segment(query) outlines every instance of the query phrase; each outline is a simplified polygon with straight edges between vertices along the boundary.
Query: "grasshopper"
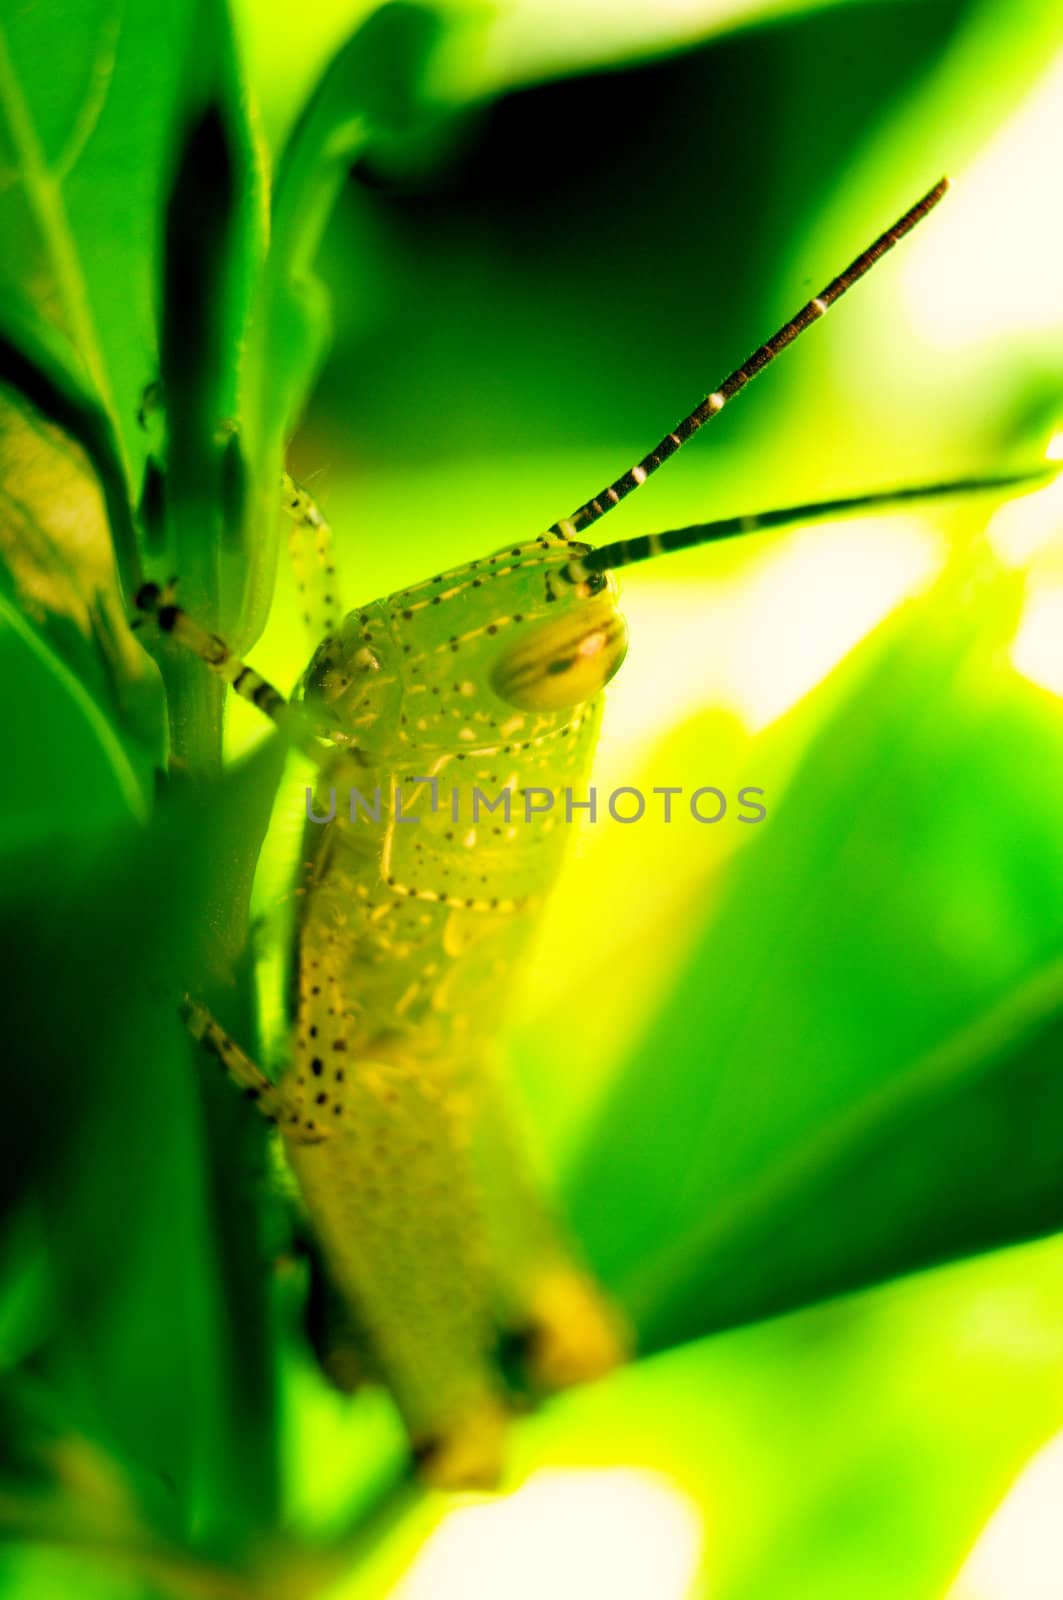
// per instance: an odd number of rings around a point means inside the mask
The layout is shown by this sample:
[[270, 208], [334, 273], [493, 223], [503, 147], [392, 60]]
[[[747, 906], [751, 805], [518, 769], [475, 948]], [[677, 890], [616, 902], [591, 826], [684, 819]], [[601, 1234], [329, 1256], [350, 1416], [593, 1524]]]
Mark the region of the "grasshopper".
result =
[[[497, 1483], [512, 1401], [500, 1374], [500, 1338], [519, 1352], [529, 1391], [544, 1394], [607, 1372], [628, 1353], [630, 1336], [544, 1203], [508, 1121], [490, 1054], [536, 915], [560, 868], [564, 832], [549, 815], [531, 814], [519, 828], [494, 811], [469, 824], [473, 791], [514, 793], [539, 783], [578, 785], [590, 773], [606, 685], [623, 662], [627, 636], [614, 573], [623, 566], [684, 547], [864, 507], [1026, 481], [1037, 474], [926, 485], [709, 522], [593, 548], [579, 536], [655, 471], [926, 216], [947, 191], [942, 179], [627, 472], [543, 533], [338, 616], [330, 595], [319, 606], [323, 635], [291, 702], [183, 610], [169, 589], [146, 583], [136, 597], [139, 610], [268, 715], [317, 762], [319, 777], [305, 832], [290, 1065], [279, 1082], [270, 1081], [196, 1001], [187, 1002], [188, 1024], [279, 1131], [332, 1285], [369, 1367], [387, 1383], [426, 1479], [446, 1488]], [[381, 827], [325, 824], [340, 786], [397, 797]], [[331, 570], [327, 525], [306, 494], [286, 477], [285, 506]], [[445, 778], [452, 805], [437, 804], [436, 787]]]

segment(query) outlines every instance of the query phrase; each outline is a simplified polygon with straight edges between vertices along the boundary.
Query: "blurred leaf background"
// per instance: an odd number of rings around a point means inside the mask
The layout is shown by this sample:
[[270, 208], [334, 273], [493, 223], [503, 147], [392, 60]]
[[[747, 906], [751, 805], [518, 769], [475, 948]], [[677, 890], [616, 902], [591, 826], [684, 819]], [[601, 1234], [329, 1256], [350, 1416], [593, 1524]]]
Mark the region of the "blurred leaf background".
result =
[[[287, 688], [306, 657], [271, 504], [280, 446], [309, 394], [288, 458], [334, 522], [350, 606], [548, 524], [616, 474], [945, 169], [957, 185], [943, 209], [751, 392], [612, 518], [611, 534], [1036, 460], [1060, 421], [1063, 28], [1051, 3], [569, 4], [390, 6], [348, 45], [370, 7], [241, 2], [231, 29], [216, 5], [51, 1], [12, 12], [3, 39], [0, 584], [4, 701], [0, 906], [6, 944], [0, 1581], [12, 1595], [558, 1596], [1039, 1599], [1063, 1587], [1063, 1557], [1043, 1504], [1062, 1473], [1049, 1442], [1063, 1427], [1063, 1098], [1059, 1076], [1063, 982], [1063, 502], [1058, 491], [822, 525], [640, 568], [623, 585], [633, 647], [610, 695], [596, 783], [764, 788], [768, 822], [599, 824], [579, 830], [503, 1043], [531, 1137], [589, 1258], [637, 1319], [644, 1356], [630, 1371], [520, 1424], [507, 1496], [466, 1506], [392, 1490], [403, 1446], [383, 1396], [334, 1397], [313, 1368], [301, 1330], [303, 1271], [260, 1132], [225, 1086], [206, 1081], [173, 1015], [173, 993], [204, 992], [239, 1035], [278, 1056], [274, 917], [300, 809], [299, 785], [283, 787], [253, 880], [281, 761], [245, 706], [221, 716], [220, 697], [164, 655], [161, 678], [123, 624], [138, 576], [180, 570], [183, 596]], [[183, 777], [156, 794], [165, 686]], [[183, 403], [162, 425], [152, 389], [161, 374]], [[279, 174], [270, 254], [263, 212], [271, 168]], [[310, 123], [297, 113], [335, 59]]]

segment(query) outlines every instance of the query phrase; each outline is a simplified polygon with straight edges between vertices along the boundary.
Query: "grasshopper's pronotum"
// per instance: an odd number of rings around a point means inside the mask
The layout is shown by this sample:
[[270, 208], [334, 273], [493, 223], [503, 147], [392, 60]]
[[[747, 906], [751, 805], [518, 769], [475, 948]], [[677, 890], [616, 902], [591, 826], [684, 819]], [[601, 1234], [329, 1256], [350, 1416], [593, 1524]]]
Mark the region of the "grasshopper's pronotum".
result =
[[[495, 1357], [501, 1335], [513, 1336], [531, 1390], [545, 1392], [604, 1372], [624, 1356], [624, 1325], [572, 1254], [529, 1177], [486, 1064], [535, 915], [559, 868], [564, 830], [538, 813], [516, 827], [494, 812], [470, 826], [469, 806], [431, 805], [434, 779], [456, 794], [581, 784], [593, 758], [604, 687], [624, 658], [627, 637], [612, 570], [665, 551], [854, 508], [1026, 481], [1035, 474], [930, 486], [793, 507], [592, 548], [576, 538], [641, 483], [931, 211], [946, 191], [943, 179], [627, 472], [544, 533], [338, 617], [322, 591], [319, 622], [324, 634], [291, 704], [152, 583], [141, 588], [138, 607], [310, 750], [320, 767], [319, 816], [333, 787], [402, 794], [414, 826], [404, 826], [393, 808], [381, 827], [307, 824], [290, 1066], [279, 1083], [271, 1083], [193, 1000], [188, 1021], [281, 1132], [330, 1276], [372, 1367], [391, 1389], [426, 1475], [439, 1485], [491, 1484], [499, 1475], [509, 1402]], [[331, 567], [326, 526], [307, 496], [286, 479], [287, 508]]]

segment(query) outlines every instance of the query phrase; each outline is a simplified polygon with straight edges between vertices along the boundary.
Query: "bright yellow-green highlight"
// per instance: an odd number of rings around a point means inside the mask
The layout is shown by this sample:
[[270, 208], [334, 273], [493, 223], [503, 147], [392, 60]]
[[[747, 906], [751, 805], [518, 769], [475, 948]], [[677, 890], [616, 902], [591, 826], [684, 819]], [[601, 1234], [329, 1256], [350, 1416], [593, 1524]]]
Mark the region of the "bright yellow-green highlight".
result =
[[626, 1600], [687, 1600], [704, 1541], [700, 1514], [687, 1495], [661, 1474], [628, 1466], [594, 1470], [542, 1469], [504, 1500], [455, 1508], [429, 1538], [388, 1600], [534, 1600], [586, 1600], [593, 1595]]

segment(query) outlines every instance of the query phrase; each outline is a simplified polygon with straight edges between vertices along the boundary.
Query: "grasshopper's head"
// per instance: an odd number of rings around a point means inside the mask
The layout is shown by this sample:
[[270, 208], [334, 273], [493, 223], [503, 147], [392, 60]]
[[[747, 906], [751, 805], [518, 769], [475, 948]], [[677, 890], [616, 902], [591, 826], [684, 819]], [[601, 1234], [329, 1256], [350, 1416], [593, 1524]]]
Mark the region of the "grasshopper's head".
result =
[[467, 754], [535, 739], [575, 721], [619, 668], [627, 649], [627, 632], [611, 573], [572, 578], [565, 575], [587, 546], [544, 536], [455, 568], [348, 615], [337, 635], [320, 647], [303, 681], [307, 703], [332, 726], [333, 734], [384, 754], [442, 751]]
[[618, 593], [614, 577], [606, 572], [574, 577], [573, 558], [586, 552], [587, 546], [541, 539], [531, 547], [531, 555], [514, 547], [490, 559], [501, 563], [507, 603], [506, 626], [487, 631], [496, 641], [488, 673], [491, 689], [504, 703], [528, 712], [549, 713], [573, 710], [594, 699], [619, 669], [626, 655], [628, 640], [626, 623], [617, 605]]
[[595, 574], [584, 582], [566, 582], [558, 576], [572, 562], [572, 544], [545, 536], [499, 551], [395, 595], [387, 602], [404, 690], [400, 738], [423, 748], [467, 752], [522, 745], [581, 721], [584, 708], [595, 699], [623, 661], [627, 646], [627, 628], [617, 606], [617, 588], [610, 574]]

